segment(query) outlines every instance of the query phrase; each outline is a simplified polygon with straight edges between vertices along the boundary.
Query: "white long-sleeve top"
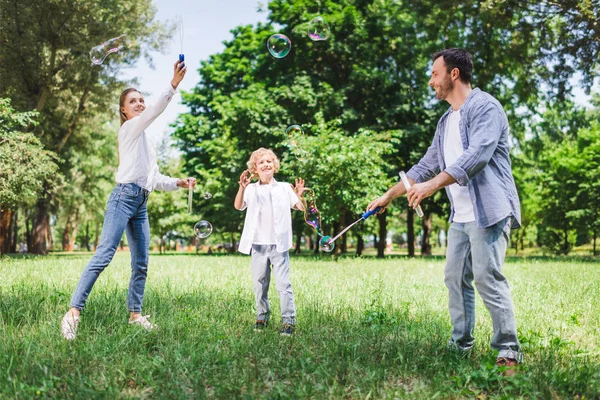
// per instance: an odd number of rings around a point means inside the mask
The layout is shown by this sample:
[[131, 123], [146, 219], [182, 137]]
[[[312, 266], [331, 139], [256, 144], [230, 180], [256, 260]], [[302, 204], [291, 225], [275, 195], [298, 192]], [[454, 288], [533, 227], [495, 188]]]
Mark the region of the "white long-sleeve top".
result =
[[147, 106], [145, 110], [139, 115], [126, 121], [121, 127], [118, 134], [119, 165], [116, 175], [116, 183], [134, 183], [149, 191], [157, 190], [172, 191], [177, 189], [177, 183], [178, 179], [160, 174], [157, 162], [157, 153], [148, 140], [145, 130], [165, 109], [176, 92], [169, 84], [169, 88], [163, 91], [155, 103]]

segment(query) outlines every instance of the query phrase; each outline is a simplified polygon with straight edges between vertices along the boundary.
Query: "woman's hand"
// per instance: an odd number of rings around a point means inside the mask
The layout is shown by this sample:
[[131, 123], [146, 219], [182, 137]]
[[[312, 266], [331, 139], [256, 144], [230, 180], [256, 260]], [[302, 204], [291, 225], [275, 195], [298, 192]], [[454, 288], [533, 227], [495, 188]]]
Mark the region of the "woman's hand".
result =
[[177, 61], [174, 66], [174, 73], [173, 78], [171, 82], [173, 89], [177, 89], [177, 88], [179, 84], [182, 80], [187, 70], [187, 66], [185, 66], [184, 62], [178, 61]]
[[190, 188], [188, 187], [194, 188], [196, 184], [196, 178], [190, 177], [183, 179], [178, 179], [177, 183], [177, 187], [178, 186], [182, 188]]

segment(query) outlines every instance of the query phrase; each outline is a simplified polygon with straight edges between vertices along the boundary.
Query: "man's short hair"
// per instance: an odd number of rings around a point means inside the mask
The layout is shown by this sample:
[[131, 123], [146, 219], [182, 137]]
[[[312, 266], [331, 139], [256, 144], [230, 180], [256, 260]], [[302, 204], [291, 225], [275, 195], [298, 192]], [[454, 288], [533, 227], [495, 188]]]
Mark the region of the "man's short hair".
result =
[[467, 50], [458, 48], [449, 48], [435, 53], [432, 58], [433, 61], [442, 56], [446, 65], [448, 74], [456, 67], [459, 71], [459, 78], [464, 83], [470, 83], [472, 78], [472, 72], [473, 68], [472, 55]]

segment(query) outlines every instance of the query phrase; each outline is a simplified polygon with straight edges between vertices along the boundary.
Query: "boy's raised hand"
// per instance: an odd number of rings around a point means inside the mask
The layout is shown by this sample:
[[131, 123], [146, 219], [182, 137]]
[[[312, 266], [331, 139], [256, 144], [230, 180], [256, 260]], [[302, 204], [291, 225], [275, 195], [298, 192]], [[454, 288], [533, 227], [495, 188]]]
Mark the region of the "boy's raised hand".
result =
[[251, 181], [251, 176], [248, 170], [244, 170], [240, 176], [238, 183], [242, 188], [246, 188]]
[[302, 178], [298, 178], [296, 179], [295, 180], [295, 186], [294, 190], [298, 196], [298, 197], [302, 196], [302, 195], [305, 190], [305, 182]]

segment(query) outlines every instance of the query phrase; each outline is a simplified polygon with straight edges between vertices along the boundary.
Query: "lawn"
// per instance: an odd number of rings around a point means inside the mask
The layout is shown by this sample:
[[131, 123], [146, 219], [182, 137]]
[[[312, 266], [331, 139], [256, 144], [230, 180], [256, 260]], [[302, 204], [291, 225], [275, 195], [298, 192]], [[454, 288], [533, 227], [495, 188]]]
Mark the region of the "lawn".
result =
[[[526, 353], [526, 362], [516, 377], [502, 377], [494, 363], [495, 353], [489, 349], [492, 322], [479, 298], [477, 304], [476, 349], [467, 359], [445, 351], [445, 345], [451, 329], [447, 307], [447, 294], [443, 281], [444, 259], [368, 258], [315, 259], [307, 256], [292, 258], [292, 280], [298, 316], [297, 334], [292, 337], [280, 337], [277, 317], [264, 333], [253, 332], [254, 304], [248, 257], [224, 255], [151, 255], [144, 310], [160, 328], [150, 333], [127, 325], [126, 295], [129, 277], [129, 254], [121, 252], [98, 280], [82, 316], [78, 339], [67, 343], [60, 335], [60, 322], [89, 255], [55, 255], [42, 258], [0, 258], [0, 398], [390, 398], [422, 399], [441, 398], [600, 398], [600, 263], [592, 260], [510, 258], [504, 268], [512, 289], [520, 340]], [[272, 281], [271, 300], [275, 317], [280, 315], [277, 294]]]

